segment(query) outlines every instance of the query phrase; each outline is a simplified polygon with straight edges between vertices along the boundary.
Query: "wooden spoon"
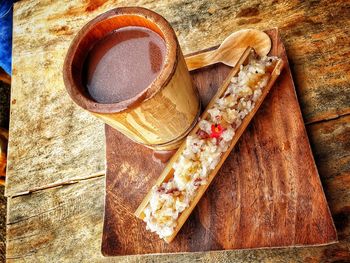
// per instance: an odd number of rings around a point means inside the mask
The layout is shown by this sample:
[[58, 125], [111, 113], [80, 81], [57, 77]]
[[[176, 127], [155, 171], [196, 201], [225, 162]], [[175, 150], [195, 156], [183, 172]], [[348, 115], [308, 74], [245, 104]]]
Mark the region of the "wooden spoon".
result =
[[260, 30], [252, 29], [244, 29], [233, 33], [226, 38], [219, 47], [218, 49], [213, 50], [202, 53], [185, 58], [187, 66], [190, 71], [206, 66], [221, 62], [229, 66], [234, 67], [243, 53], [247, 47], [251, 47], [255, 49], [256, 53], [262, 56], [267, 55], [271, 48], [271, 41], [268, 35]]

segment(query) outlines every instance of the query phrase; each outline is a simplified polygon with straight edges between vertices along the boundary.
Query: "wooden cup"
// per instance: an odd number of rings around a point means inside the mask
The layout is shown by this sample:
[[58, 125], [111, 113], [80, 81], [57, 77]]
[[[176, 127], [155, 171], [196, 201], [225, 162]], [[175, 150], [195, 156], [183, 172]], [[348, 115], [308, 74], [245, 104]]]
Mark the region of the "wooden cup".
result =
[[[156, 150], [170, 150], [178, 148], [183, 139], [196, 124], [200, 111], [200, 103], [197, 89], [193, 85], [182, 52], [175, 34], [169, 23], [161, 16], [147, 9], [136, 7], [125, 7], [111, 10], [98, 16], [83, 27], [73, 40], [66, 56], [63, 71], [64, 80], [67, 90], [73, 101], [134, 141]], [[148, 28], [157, 33], [164, 39], [166, 46], [166, 54], [163, 68], [157, 78], [145, 89], [133, 98], [116, 103], [102, 104], [95, 101], [89, 96], [83, 81], [84, 62], [89, 51], [96, 43], [112, 31], [127, 26], [139, 26]]]

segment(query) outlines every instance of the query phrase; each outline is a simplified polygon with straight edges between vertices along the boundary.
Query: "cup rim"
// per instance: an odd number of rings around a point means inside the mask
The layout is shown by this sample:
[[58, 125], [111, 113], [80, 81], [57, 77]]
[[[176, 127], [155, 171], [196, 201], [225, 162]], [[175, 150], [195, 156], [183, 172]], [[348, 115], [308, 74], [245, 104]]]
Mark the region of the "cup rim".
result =
[[[174, 31], [170, 24], [160, 15], [148, 9], [140, 7], [119, 7], [110, 10], [97, 16], [82, 27], [72, 41], [66, 55], [63, 67], [63, 77], [66, 88], [70, 96], [76, 104], [89, 111], [97, 113], [118, 113], [136, 107], [142, 102], [148, 100], [154, 96], [163, 88], [168, 84], [175, 71], [178, 61], [179, 44]], [[81, 75], [77, 77], [74, 71], [74, 60], [76, 55], [79, 50], [80, 45], [90, 32], [102, 22], [120, 16], [129, 16], [139, 16], [149, 21], [157, 26], [163, 35], [166, 47], [166, 53], [162, 70], [149, 86], [130, 99], [114, 103], [98, 103], [82, 91], [87, 89], [83, 84], [81, 79], [83, 72], [77, 72]], [[83, 68], [86, 56], [82, 62], [81, 68]]]

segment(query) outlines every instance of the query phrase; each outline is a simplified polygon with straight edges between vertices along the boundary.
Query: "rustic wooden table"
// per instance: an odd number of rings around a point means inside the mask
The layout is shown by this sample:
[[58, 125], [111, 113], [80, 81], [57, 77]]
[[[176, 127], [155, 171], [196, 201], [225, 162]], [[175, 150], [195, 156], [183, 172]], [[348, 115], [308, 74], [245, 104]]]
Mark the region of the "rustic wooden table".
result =
[[75, 33], [88, 21], [100, 13], [118, 6], [131, 5], [130, 1], [89, 1], [77, 0], [54, 1], [24, 0], [15, 4], [14, 15], [13, 68], [9, 158], [6, 194], [8, 198], [7, 241], [7, 257], [10, 262], [78, 262], [82, 261], [97, 262], [108, 261], [141, 262], [192, 262], [196, 261], [229, 262], [293, 261], [298, 262], [344, 262], [350, 259], [350, 68], [350, 1], [336, 1], [211, 1], [207, 0], [173, 1], [169, 0], [157, 1], [136, 0], [131, 4], [149, 8], [163, 15], [175, 29], [184, 53], [188, 53], [218, 44], [233, 31], [249, 27], [261, 29], [279, 27], [290, 61], [299, 100], [320, 175], [338, 232], [339, 243], [322, 247], [247, 250], [189, 254], [104, 258], [100, 252], [104, 198], [104, 174], [105, 164], [104, 125], [72, 103], [65, 90], [62, 78], [62, 66], [66, 51]]

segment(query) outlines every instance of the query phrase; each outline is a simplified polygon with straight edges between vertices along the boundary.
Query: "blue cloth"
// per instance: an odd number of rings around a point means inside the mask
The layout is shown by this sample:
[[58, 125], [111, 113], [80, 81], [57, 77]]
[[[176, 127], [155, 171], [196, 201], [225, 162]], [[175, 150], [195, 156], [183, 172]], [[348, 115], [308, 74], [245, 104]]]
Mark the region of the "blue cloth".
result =
[[13, 0], [0, 0], [0, 67], [2, 67], [10, 76], [11, 74], [11, 68], [12, 48], [12, 29], [13, 7]]

